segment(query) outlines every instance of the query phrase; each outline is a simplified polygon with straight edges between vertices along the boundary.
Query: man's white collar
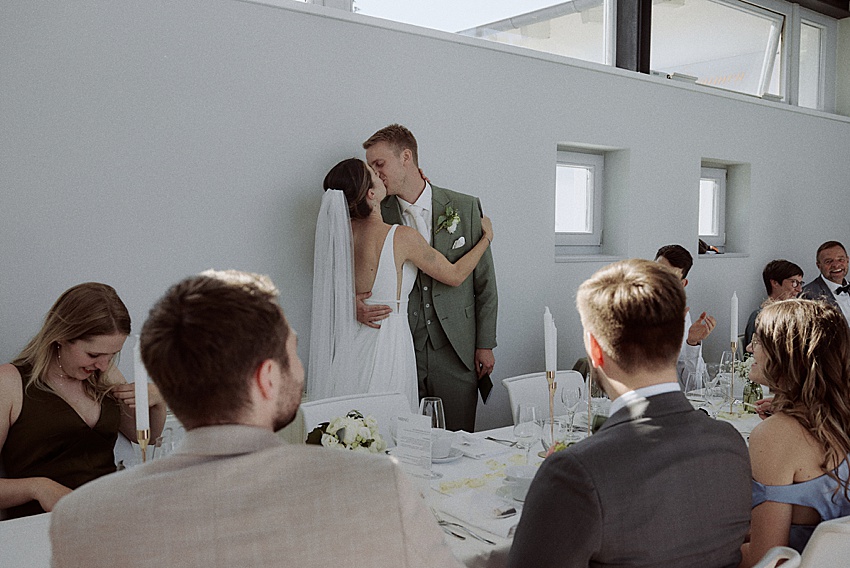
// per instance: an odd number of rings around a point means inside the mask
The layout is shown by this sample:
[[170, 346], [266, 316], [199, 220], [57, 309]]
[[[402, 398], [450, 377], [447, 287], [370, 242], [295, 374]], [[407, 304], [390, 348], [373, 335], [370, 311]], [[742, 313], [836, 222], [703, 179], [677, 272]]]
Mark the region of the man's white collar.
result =
[[665, 382], [629, 391], [623, 394], [613, 401], [610, 408], [609, 415], [612, 415], [625, 406], [634, 401], [665, 393], [679, 391], [681, 390], [678, 382]]

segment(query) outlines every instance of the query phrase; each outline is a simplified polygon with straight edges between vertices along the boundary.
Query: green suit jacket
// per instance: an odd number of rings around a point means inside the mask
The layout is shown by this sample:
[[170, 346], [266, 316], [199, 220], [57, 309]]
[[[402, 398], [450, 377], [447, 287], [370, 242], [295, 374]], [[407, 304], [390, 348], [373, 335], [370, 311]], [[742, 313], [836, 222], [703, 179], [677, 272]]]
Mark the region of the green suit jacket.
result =
[[[476, 348], [493, 349], [496, 345], [496, 328], [498, 301], [494, 267], [491, 252], [488, 248], [471, 275], [460, 286], [454, 287], [433, 280], [432, 301], [439, 321], [431, 323], [439, 326], [459, 357], [470, 370], [474, 370], [474, 353]], [[474, 246], [482, 237], [480, 201], [476, 198], [432, 185], [432, 246], [453, 263]], [[411, 329], [415, 331], [421, 312], [423, 281], [427, 282], [431, 278], [421, 272], [410, 294], [408, 314]], [[403, 224], [401, 208], [396, 196], [389, 196], [382, 204], [382, 215], [386, 223]], [[438, 230], [438, 217], [444, 214], [448, 205], [459, 211], [460, 222], [452, 235], [445, 229]], [[465, 243], [457, 248], [451, 248], [462, 237]]]

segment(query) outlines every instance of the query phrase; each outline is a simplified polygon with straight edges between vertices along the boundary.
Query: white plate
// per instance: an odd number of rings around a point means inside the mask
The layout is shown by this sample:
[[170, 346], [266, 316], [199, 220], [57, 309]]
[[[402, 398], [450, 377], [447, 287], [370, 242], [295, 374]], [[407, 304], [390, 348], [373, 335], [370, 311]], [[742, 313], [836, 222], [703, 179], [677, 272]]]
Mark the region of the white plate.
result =
[[458, 449], [452, 448], [448, 456], [443, 458], [432, 458], [432, 463], [447, 463], [458, 460], [459, 458], [463, 457], [463, 453]]

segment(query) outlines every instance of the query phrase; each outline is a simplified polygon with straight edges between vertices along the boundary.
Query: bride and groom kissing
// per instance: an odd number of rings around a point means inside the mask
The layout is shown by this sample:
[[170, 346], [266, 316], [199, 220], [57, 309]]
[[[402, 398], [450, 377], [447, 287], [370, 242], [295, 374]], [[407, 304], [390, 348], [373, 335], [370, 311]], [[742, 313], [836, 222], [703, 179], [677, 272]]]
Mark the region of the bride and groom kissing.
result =
[[489, 218], [482, 215], [479, 199], [432, 185], [419, 171], [417, 142], [409, 129], [395, 123], [376, 132], [364, 144], [366, 162], [353, 158], [340, 162], [325, 176], [323, 197], [316, 230], [312, 324], [307, 387], [309, 400], [359, 393], [398, 392], [406, 395], [415, 413], [421, 396], [438, 396], [444, 400], [447, 428], [473, 431], [479, 388], [485, 400], [491, 386], [489, 375], [495, 363], [492, 350], [496, 345], [497, 291], [491, 251], [493, 232]]

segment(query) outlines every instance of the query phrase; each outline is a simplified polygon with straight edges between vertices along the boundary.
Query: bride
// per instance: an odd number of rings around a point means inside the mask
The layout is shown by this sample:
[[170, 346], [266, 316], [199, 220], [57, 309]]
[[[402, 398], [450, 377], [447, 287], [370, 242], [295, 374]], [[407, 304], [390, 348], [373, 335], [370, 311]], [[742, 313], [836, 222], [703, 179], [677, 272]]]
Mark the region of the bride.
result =
[[[408, 397], [413, 413], [418, 409], [417, 373], [413, 343], [407, 316], [408, 296], [416, 280], [417, 268], [445, 284], [458, 286], [470, 275], [493, 239], [492, 224], [486, 216], [482, 218], [483, 235], [477, 244], [454, 264], [430, 246], [414, 228], [387, 224], [382, 219], [380, 205], [386, 194], [386, 189], [377, 174], [363, 161], [351, 157], [332, 168], [323, 181], [325, 189], [316, 230], [312, 324], [307, 387], [309, 400], [359, 393], [399, 392]], [[366, 302], [393, 306], [393, 311], [378, 329], [358, 324], [355, 313], [355, 293], [371, 291], [372, 295]]]

